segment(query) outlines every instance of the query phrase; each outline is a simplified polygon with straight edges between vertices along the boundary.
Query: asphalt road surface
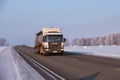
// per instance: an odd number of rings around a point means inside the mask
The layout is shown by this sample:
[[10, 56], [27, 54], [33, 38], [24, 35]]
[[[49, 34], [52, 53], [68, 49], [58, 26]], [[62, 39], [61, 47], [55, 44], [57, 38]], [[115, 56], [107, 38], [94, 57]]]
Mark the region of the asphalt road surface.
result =
[[[78, 54], [70, 52], [65, 52], [64, 55], [57, 55], [43, 56], [39, 54], [34, 54], [34, 49], [32, 47], [22, 46], [16, 46], [15, 48], [20, 54], [24, 54], [28, 56], [36, 61], [49, 69], [58, 75], [62, 77], [67, 80], [120, 80], [120, 61], [119, 59], [115, 59], [103, 57], [100, 57], [89, 55]], [[43, 74], [40, 70], [35, 67], [28, 61], [28, 63], [36, 69], [40, 74], [41, 75], [47, 80], [47, 78], [45, 78], [45, 74]]]

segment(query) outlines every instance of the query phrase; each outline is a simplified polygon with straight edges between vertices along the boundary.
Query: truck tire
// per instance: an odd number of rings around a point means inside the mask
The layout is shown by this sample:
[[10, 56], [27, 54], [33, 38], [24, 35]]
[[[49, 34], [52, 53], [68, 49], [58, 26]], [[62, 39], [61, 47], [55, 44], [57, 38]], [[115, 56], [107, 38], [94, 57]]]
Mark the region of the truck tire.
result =
[[58, 53], [58, 55], [63, 56], [64, 53]]
[[42, 48], [42, 52], [44, 56], [47, 56], [47, 54], [44, 49], [45, 48]]
[[42, 48], [44, 47], [40, 48], [40, 54], [46, 56], [46, 54], [44, 48]]
[[40, 55], [43, 55], [43, 51], [41, 47], [40, 48]]
[[47, 52], [46, 54], [44, 49], [43, 51], [43, 55], [46, 56], [47, 56]]

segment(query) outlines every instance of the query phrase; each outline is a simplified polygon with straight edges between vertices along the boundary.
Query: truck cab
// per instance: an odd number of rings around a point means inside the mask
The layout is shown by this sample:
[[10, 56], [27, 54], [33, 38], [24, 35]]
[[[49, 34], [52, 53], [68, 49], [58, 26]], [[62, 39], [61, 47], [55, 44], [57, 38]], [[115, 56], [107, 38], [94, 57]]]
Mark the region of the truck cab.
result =
[[43, 28], [42, 31], [41, 31], [35, 35], [37, 36], [36, 40], [36, 48], [35, 46], [36, 51], [40, 53], [41, 54], [45, 55], [50, 54], [54, 54], [58, 53], [59, 54], [63, 54], [64, 52], [64, 45], [65, 39], [63, 38], [63, 34], [61, 32], [60, 28]]

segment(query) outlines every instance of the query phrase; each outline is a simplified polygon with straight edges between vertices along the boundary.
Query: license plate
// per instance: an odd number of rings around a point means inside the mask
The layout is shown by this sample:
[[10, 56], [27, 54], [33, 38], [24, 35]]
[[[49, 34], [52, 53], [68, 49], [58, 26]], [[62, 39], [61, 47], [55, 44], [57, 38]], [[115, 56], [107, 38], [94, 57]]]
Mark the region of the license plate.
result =
[[57, 51], [53, 51], [53, 53], [57, 53]]

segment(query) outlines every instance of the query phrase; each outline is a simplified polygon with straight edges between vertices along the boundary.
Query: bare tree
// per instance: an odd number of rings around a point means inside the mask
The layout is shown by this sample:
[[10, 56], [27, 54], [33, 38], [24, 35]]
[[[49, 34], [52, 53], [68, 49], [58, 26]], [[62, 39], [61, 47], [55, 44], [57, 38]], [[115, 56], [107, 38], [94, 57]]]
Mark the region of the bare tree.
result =
[[118, 34], [110, 34], [102, 37], [98, 37], [86, 38], [81, 38], [79, 39], [77, 38], [73, 40], [73, 45], [86, 46], [93, 46], [106, 45], [120, 45], [120, 33], [116, 33]]
[[79, 46], [80, 44], [80, 40], [76, 38], [76, 40], [75, 38], [72, 42], [72, 45], [76, 45]]
[[0, 38], [0, 46], [4, 46], [5, 42], [6, 44], [6, 39], [2, 38]]
[[79, 44], [80, 46], [84, 46], [85, 44], [85, 39], [84, 38], [80, 38], [79, 40]]

